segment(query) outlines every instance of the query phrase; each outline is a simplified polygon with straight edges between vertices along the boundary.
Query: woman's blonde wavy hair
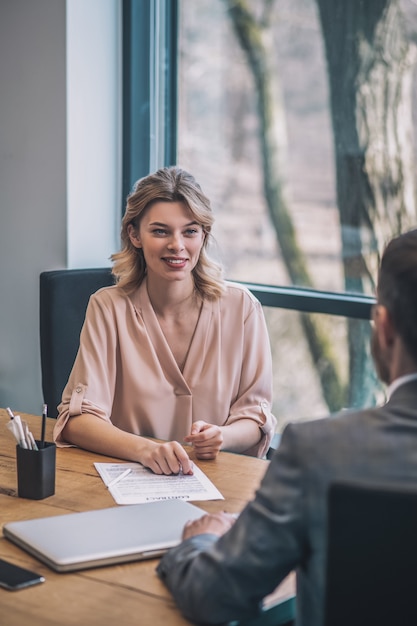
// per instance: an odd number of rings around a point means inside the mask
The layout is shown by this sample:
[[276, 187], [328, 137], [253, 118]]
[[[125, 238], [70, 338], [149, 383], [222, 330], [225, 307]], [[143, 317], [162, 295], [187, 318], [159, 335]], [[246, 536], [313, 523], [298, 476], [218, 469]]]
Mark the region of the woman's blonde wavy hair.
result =
[[123, 218], [121, 231], [122, 249], [110, 257], [113, 263], [112, 272], [119, 286], [129, 293], [135, 290], [142, 282], [146, 274], [146, 262], [142, 250], [133, 246], [128, 235], [128, 227], [132, 224], [137, 231], [145, 211], [156, 202], [182, 202], [186, 204], [196, 222], [202, 226], [205, 236], [199, 259], [192, 273], [196, 291], [204, 298], [215, 300], [221, 296], [225, 288], [223, 276], [223, 268], [208, 256], [207, 249], [214, 219], [209, 199], [204, 194], [199, 185], [191, 174], [176, 166], [170, 166], [159, 170], [137, 181], [127, 199], [126, 211]]

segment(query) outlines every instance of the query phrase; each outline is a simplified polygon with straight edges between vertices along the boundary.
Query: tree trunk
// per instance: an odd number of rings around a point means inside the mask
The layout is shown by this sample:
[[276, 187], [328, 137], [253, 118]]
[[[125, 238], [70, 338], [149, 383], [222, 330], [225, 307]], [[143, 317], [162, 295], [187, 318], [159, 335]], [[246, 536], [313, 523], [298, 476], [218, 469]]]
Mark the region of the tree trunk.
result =
[[[416, 218], [413, 163], [413, 138], [411, 86], [415, 48], [408, 43], [398, 0], [317, 0], [325, 46], [329, 76], [336, 165], [338, 206], [340, 215], [344, 272], [346, 290], [362, 293], [373, 293], [382, 248], [392, 236], [415, 225]], [[354, 320], [349, 321], [349, 346], [351, 389], [350, 406], [360, 406], [373, 400], [366, 394], [370, 388], [369, 377], [374, 377], [369, 358], [369, 331], [364, 331], [364, 325]]]
[[[274, 54], [270, 42], [269, 16], [272, 6], [271, 0], [265, 3], [263, 16], [257, 20], [249, 10], [247, 0], [225, 0], [236, 36], [246, 56], [255, 83], [260, 124], [259, 134], [263, 164], [264, 191], [269, 212], [288, 273], [293, 284], [309, 287], [313, 287], [304, 256], [298, 244], [294, 227], [290, 214], [284, 165], [286, 161], [286, 142], [284, 106], [277, 74], [271, 65]], [[331, 412], [338, 409], [345, 403], [344, 391], [340, 382], [331, 345], [317, 320], [308, 314], [303, 314], [301, 319], [308, 345], [320, 379], [324, 398]]]

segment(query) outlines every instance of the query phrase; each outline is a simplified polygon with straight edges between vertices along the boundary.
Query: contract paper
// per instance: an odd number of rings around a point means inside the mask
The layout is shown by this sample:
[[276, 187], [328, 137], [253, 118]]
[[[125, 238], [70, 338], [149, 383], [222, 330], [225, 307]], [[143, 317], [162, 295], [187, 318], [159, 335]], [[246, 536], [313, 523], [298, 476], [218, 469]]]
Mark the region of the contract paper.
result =
[[186, 475], [181, 473], [177, 475], [158, 475], [138, 463], [94, 463], [95, 467], [106, 486], [108, 485], [127, 469], [131, 469], [130, 473], [115, 484], [109, 487], [109, 491], [117, 504], [123, 505], [144, 503], [164, 500], [179, 499], [190, 501], [217, 500], [224, 500], [223, 496], [205, 474], [193, 463], [193, 475]]

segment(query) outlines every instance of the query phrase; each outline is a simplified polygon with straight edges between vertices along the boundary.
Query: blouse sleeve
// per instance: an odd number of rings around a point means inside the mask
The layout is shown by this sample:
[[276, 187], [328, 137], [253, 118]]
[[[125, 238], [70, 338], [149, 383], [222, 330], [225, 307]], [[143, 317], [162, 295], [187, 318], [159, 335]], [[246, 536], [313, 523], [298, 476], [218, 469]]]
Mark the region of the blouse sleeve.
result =
[[276, 428], [277, 421], [271, 411], [272, 403], [272, 359], [268, 332], [262, 307], [259, 301], [250, 294], [251, 307], [244, 323], [243, 348], [240, 386], [237, 397], [231, 406], [228, 420], [229, 424], [243, 418], [253, 419], [258, 423], [262, 434], [260, 441], [245, 452], [245, 454], [261, 457], [265, 455], [269, 447]]
[[54, 429], [54, 440], [58, 446], [64, 447], [69, 445], [62, 436], [62, 432], [69, 419], [83, 413], [89, 413], [109, 421], [113, 399], [116, 375], [116, 324], [110, 308], [106, 306], [104, 298], [97, 298], [96, 294], [90, 298], [83, 327], [80, 336], [80, 346], [67, 384], [63, 392], [62, 401], [58, 408], [59, 414]]

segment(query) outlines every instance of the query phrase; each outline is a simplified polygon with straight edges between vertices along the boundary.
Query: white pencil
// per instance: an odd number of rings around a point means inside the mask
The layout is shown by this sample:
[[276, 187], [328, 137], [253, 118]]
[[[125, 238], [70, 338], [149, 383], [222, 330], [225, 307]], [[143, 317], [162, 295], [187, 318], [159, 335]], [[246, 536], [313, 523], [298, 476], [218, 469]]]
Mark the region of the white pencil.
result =
[[109, 483], [108, 482], [107, 487], [108, 489], [117, 483], [129, 474], [132, 470], [131, 468], [128, 468], [120, 474]]

